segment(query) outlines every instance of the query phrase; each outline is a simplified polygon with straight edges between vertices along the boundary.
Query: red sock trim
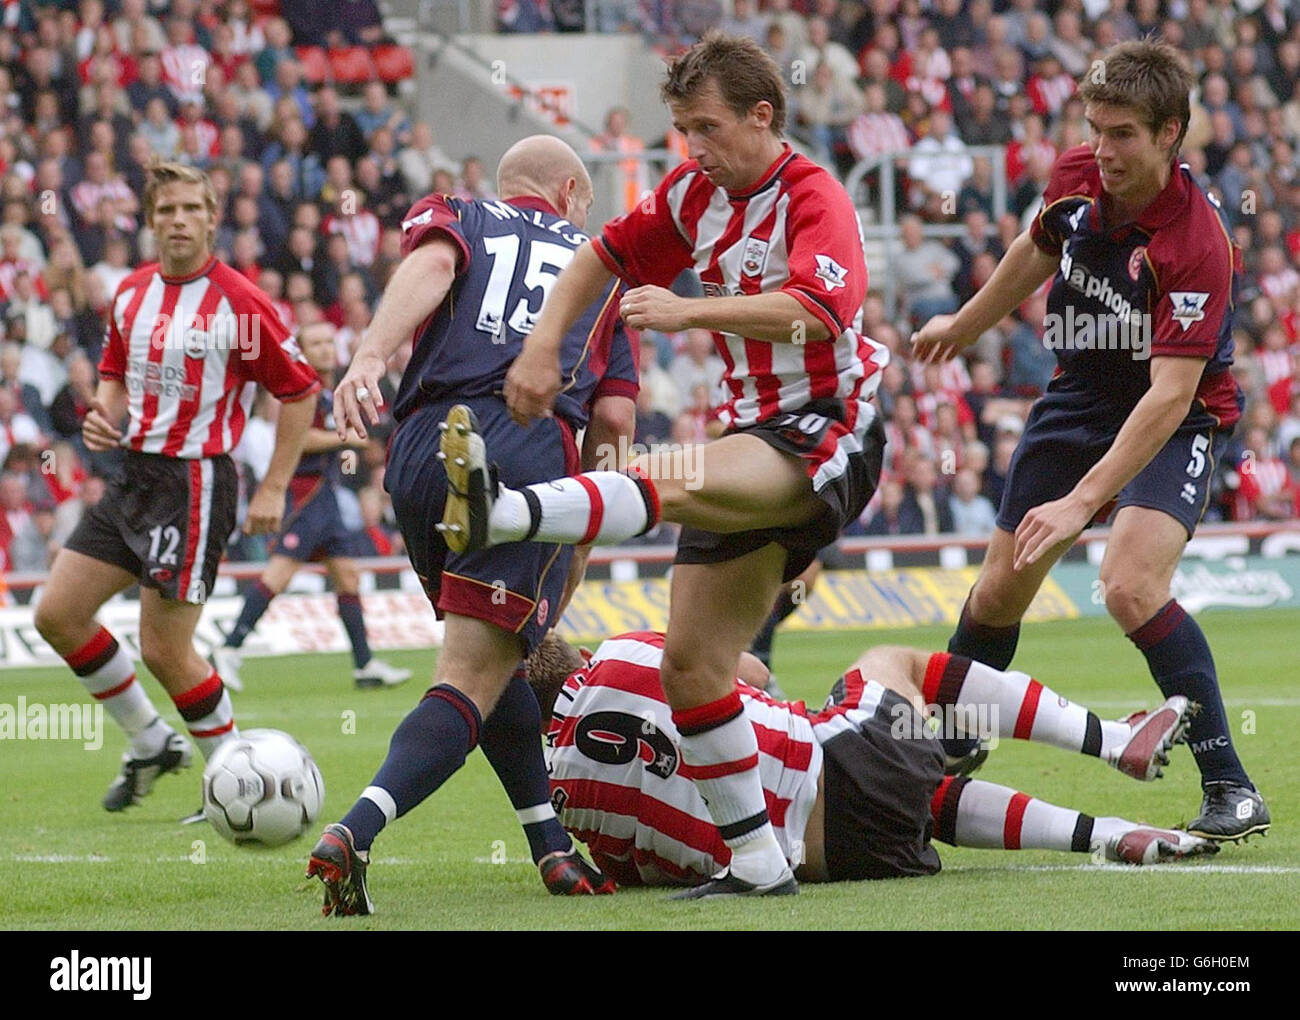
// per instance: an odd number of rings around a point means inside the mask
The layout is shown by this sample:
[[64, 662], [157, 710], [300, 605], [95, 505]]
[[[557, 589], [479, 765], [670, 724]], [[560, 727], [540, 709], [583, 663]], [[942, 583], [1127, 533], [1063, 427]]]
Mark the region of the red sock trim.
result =
[[681, 776], [694, 781], [716, 779], [745, 772], [758, 767], [759, 757], [757, 753], [747, 758], [709, 765], [691, 766], [684, 763], [679, 764], [678, 771]]
[[933, 820], [935, 839], [956, 846], [956, 829], [959, 803], [964, 789], [971, 780], [967, 777], [945, 776], [932, 798], [930, 807]]
[[183, 710], [215, 694], [222, 686], [222, 681], [215, 669], [206, 679], [193, 688], [178, 695], [173, 696], [172, 700], [178, 710]]
[[1022, 702], [1013, 733], [1015, 739], [1029, 740], [1043, 686], [1038, 681], [1031, 679]]
[[1028, 795], [1017, 791], [1012, 797], [1008, 806], [1004, 826], [1004, 834], [1003, 838], [1004, 848], [1010, 850], [1018, 850], [1021, 846], [1021, 835], [1023, 819], [1027, 806], [1031, 799]]
[[639, 467], [632, 465], [627, 468], [627, 473], [636, 477], [640, 481], [642, 489], [648, 498], [650, 515], [650, 519], [647, 523], [644, 531], [648, 531], [657, 525], [660, 521], [662, 516], [660, 498], [655, 485], [653, 481], [647, 473]]
[[438, 685], [428, 690], [423, 699], [436, 699], [445, 701], [454, 707], [462, 717], [469, 732], [468, 751], [472, 751], [478, 744], [480, 727], [481, 723], [477, 708], [464, 694], [448, 685]]
[[97, 700], [103, 701], [114, 697], [122, 693], [130, 687], [136, 681], [136, 677], [133, 672], [124, 682], [107, 690], [96, 693], [92, 693], [92, 697]]
[[229, 722], [222, 726], [208, 730], [199, 730], [191, 728], [188, 730], [192, 736], [200, 739], [214, 737], [230, 732], [236, 726], [233, 717]]
[[1186, 616], [1186, 612], [1175, 599], [1171, 599], [1147, 622], [1127, 635], [1141, 651], [1145, 651], [1167, 638]]
[[726, 696], [713, 702], [685, 709], [672, 711], [672, 721], [682, 736], [692, 736], [723, 725], [743, 712], [743, 707], [738, 690], [733, 690]]
[[856, 708], [860, 703], [865, 690], [865, 680], [860, 669], [855, 668], [844, 674], [844, 699], [840, 704]]
[[74, 671], [81, 668], [103, 654], [116, 641], [109, 630], [101, 626], [97, 633], [83, 646], [65, 657], [65, 661]]
[[590, 513], [587, 528], [577, 544], [582, 545], [591, 543], [597, 535], [603, 521], [604, 511], [603, 499], [597, 486], [586, 475], [579, 475], [576, 479], [586, 492], [590, 502]]
[[932, 654], [927, 664], [923, 684], [923, 696], [927, 704], [937, 704], [940, 683], [951, 659], [951, 654], [946, 652], [937, 652]]

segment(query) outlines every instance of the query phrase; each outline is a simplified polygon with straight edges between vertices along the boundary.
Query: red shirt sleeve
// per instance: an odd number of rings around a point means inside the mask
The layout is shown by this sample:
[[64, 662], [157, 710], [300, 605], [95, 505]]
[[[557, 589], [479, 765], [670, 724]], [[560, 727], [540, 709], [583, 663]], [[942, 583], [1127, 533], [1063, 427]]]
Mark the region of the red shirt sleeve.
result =
[[441, 194], [431, 194], [416, 202], [402, 222], [402, 256], [406, 255], [433, 238], [441, 238], [451, 241], [458, 250], [457, 274], [463, 273], [470, 263], [471, 255], [470, 245], [461, 228], [460, 213], [457, 207], [458, 200]]
[[1030, 226], [1031, 238], [1040, 249], [1053, 256], [1060, 255], [1065, 234], [1063, 216], [1066, 210], [1056, 207], [1064, 200], [1077, 197], [1092, 198], [1095, 193], [1089, 179], [1089, 174], [1095, 174], [1095, 160], [1088, 145], [1079, 145], [1061, 154], [1054, 165], [1042, 201], [1042, 207]]
[[846, 192], [828, 176], [817, 175], [808, 177], [791, 198], [786, 226], [789, 280], [780, 289], [795, 298], [812, 316], [825, 325], [832, 340], [839, 337], [854, 321], [865, 299], [868, 281], [857, 214]]
[[106, 379], [123, 380], [125, 376], [126, 362], [126, 345], [118, 327], [116, 312], [118, 299], [126, 282], [125, 280], [110, 304], [101, 359], [98, 370], [100, 378]]
[[612, 334], [609, 341], [609, 358], [603, 375], [597, 384], [592, 396], [592, 403], [603, 396], [623, 396], [635, 400], [639, 392], [639, 364], [640, 346], [639, 335], [626, 329], [617, 312], [617, 305], [611, 304], [610, 311], [614, 320]]
[[247, 352], [241, 351], [238, 356], [240, 368], [245, 378], [259, 383], [281, 402], [295, 402], [311, 396], [319, 391], [320, 383], [315, 371], [309, 366], [266, 295], [241, 277], [233, 270], [223, 266], [229, 275], [223, 274], [227, 297], [236, 315], [248, 316], [260, 324], [256, 343]]
[[666, 175], [655, 190], [634, 209], [606, 224], [601, 235], [592, 240], [593, 249], [608, 269], [631, 287], [646, 285], [669, 286], [681, 271], [694, 265], [692, 247], [676, 218], [688, 202], [706, 201], [712, 186], [693, 163], [683, 163]]
[[1190, 248], [1180, 245], [1161, 247], [1155, 257], [1148, 247], [1159, 288], [1152, 318], [1152, 356], [1185, 356], [1209, 358], [1214, 356], [1231, 307], [1234, 254], [1231, 243], [1218, 221], [1200, 233], [1196, 244]]

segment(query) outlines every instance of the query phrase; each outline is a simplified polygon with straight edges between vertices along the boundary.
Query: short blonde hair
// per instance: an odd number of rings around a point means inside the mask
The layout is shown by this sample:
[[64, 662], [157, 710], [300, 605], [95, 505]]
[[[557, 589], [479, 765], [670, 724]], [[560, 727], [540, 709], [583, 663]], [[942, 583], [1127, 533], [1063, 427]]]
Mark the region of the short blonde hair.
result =
[[215, 216], [217, 211], [217, 198], [215, 188], [210, 178], [205, 172], [184, 164], [173, 162], [157, 161], [148, 166], [144, 203], [147, 218], [151, 220], [158, 191], [164, 186], [174, 183], [194, 184], [202, 188], [205, 203], [209, 211]]

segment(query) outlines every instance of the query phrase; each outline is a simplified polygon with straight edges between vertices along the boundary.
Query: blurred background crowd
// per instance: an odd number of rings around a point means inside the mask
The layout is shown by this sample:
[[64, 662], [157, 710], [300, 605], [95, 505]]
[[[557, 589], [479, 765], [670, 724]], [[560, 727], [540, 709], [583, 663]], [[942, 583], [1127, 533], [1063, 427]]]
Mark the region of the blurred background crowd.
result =
[[[924, 0], [498, 0], [501, 32], [637, 31], [667, 55], [713, 28], [754, 37], [783, 67], [791, 87], [790, 135], [805, 151], [844, 177], [862, 160], [899, 152], [899, 247], [889, 263], [896, 301], [873, 291], [864, 307], [865, 331], [895, 353], [879, 389], [890, 440], [884, 482], [854, 532], [872, 534], [989, 534], [1009, 458], [1030, 404], [1050, 377], [1055, 360], [1041, 342], [1046, 299], [1040, 294], [982, 338], [966, 358], [938, 368], [911, 363], [907, 337], [928, 316], [953, 310], [987, 279], [1004, 249], [1033, 215], [1056, 155], [1088, 138], [1074, 81], [1112, 43], [1157, 31], [1185, 52], [1199, 80], [1184, 156], [1201, 185], [1218, 198], [1247, 264], [1235, 309], [1236, 367], [1248, 408], [1230, 448], [1218, 462], [1209, 520], [1287, 519], [1300, 516], [1300, 7], [1294, 0]], [[89, 455], [80, 442], [80, 421], [93, 394], [108, 302], [129, 270], [154, 254], [140, 209], [145, 167], [157, 155], [201, 167], [211, 173], [220, 199], [217, 253], [265, 290], [288, 327], [331, 322], [343, 369], [400, 254], [400, 222], [409, 205], [431, 190], [477, 199], [492, 196], [491, 168], [455, 146], [454, 125], [414, 120], [404, 94], [414, 76], [410, 53], [389, 38], [376, 0], [4, 0], [0, 10], [0, 548], [5, 571], [42, 571], [87, 504], [99, 499], [113, 458]], [[642, 370], [637, 439], [642, 442], [706, 441], [717, 434], [722, 366], [707, 332], [639, 336]], [[385, 430], [344, 465], [339, 500], [381, 555], [402, 552], [382, 485]], [[261, 396], [236, 456], [248, 492], [265, 469], [274, 434], [275, 402]], [[612, 109], [590, 147], [634, 154], [646, 147], [683, 151], [680, 137], [640, 139], [624, 110]], [[996, 217], [990, 160], [966, 149], [1003, 145], [1008, 210]], [[626, 164], [629, 203], [656, 182], [652, 166], [632, 157]], [[260, 559], [265, 546], [243, 538], [230, 549], [233, 558]], [[938, 222], [959, 225], [959, 236], [937, 240], [925, 228]], [[390, 398], [404, 366], [400, 355], [386, 382]]]

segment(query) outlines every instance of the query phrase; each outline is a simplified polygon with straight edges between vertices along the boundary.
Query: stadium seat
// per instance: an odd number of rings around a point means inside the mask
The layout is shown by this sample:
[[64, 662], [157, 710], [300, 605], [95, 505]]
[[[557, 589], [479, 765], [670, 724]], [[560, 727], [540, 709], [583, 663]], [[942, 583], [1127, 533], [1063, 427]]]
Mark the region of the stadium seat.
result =
[[386, 44], [375, 47], [371, 54], [380, 79], [386, 83], [392, 84], [414, 76], [414, 61], [410, 49], [404, 46], [392, 44]]
[[371, 61], [369, 48], [361, 46], [352, 46], [329, 51], [328, 58], [333, 80], [338, 84], [359, 84], [367, 82], [376, 77], [375, 65]]
[[304, 81], [312, 85], [320, 84], [326, 81], [331, 75], [330, 61], [323, 47], [315, 46], [300, 46], [295, 48], [295, 53], [302, 68]]

